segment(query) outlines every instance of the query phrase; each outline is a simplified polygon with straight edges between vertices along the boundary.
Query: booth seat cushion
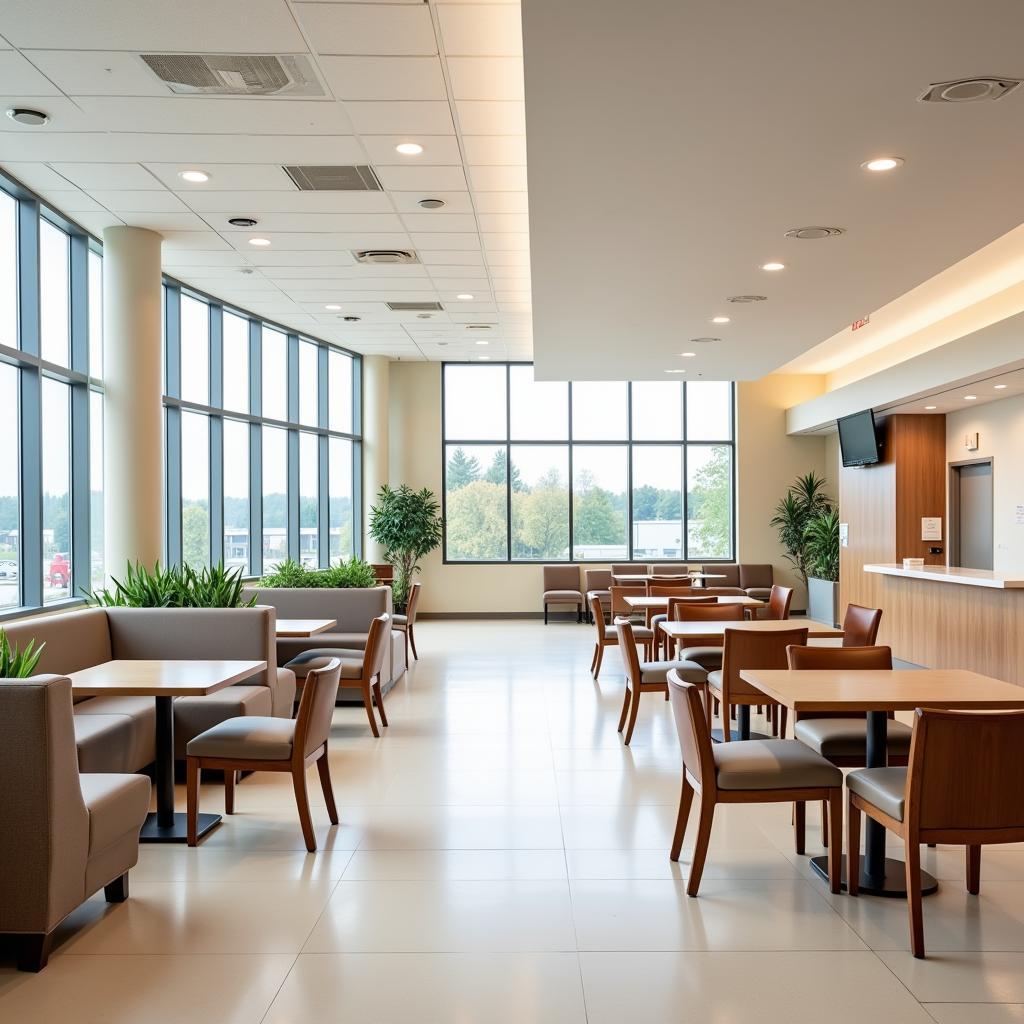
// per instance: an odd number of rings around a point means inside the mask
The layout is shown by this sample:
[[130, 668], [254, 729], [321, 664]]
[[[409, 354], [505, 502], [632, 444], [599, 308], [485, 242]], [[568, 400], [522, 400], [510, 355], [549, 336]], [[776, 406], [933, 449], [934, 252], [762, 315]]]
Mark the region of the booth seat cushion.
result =
[[137, 836], [149, 809], [151, 789], [151, 783], [145, 776], [129, 774], [90, 774], [81, 776], [80, 785], [89, 816], [89, 856], [92, 857], [110, 847], [127, 835]]
[[704, 683], [708, 674], [696, 663], [683, 660], [671, 660], [673, 661], [640, 662], [641, 678], [643, 683], [667, 683], [667, 672], [674, 669], [683, 681], [693, 683]]
[[265, 686], [233, 685], [208, 696], [178, 698], [174, 703], [175, 758], [183, 758], [188, 741], [225, 720], [242, 716], [269, 716], [273, 713], [270, 689]]
[[902, 821], [904, 816], [907, 769], [902, 767], [883, 767], [853, 771], [847, 777], [847, 784], [851, 792], [856, 794], [897, 820]]
[[[145, 765], [139, 764], [135, 753], [145, 739], [140, 734], [139, 722], [128, 715], [114, 714], [101, 714], [77, 715], [73, 718], [79, 771], [83, 773], [133, 773]], [[149, 724], [150, 747], [153, 745], [153, 725]]]
[[[96, 697], [87, 699], [74, 706], [75, 717], [96, 715], [105, 716], [113, 715], [128, 716], [133, 722], [131, 747], [124, 751], [117, 745], [106, 752], [106, 760], [99, 761], [93, 771], [139, 772], [155, 760], [155, 708], [153, 699], [148, 697]], [[105, 762], [109, 767], [101, 767]]]
[[575, 590], [550, 590], [544, 592], [543, 599], [545, 603], [560, 603], [564, 602], [573, 603], [582, 603], [583, 599], [582, 592]]
[[[866, 720], [854, 718], [811, 718], [798, 721], [793, 728], [795, 737], [816, 752], [826, 757], [866, 757]], [[896, 720], [888, 720], [888, 753], [905, 757], [910, 753], [911, 728]]]
[[771, 593], [771, 588], [751, 587], [744, 590], [747, 596], [756, 600], [767, 601], [769, 600]]
[[192, 756], [233, 759], [274, 760], [286, 760], [291, 757], [293, 748], [295, 721], [271, 717], [249, 716], [224, 721], [194, 738], [187, 744], [187, 755]]
[[740, 579], [740, 566], [736, 564], [710, 564], [700, 566], [703, 572], [723, 577], [719, 579], [707, 581], [709, 586], [722, 586], [738, 588], [741, 586]]
[[360, 650], [347, 650], [330, 648], [306, 650], [290, 662], [287, 667], [295, 673], [297, 679], [305, 679], [309, 671], [322, 666], [329, 658], [337, 658], [341, 660], [341, 679], [358, 679], [361, 675], [364, 652]]
[[730, 790], [757, 790], [841, 787], [843, 782], [842, 771], [800, 743], [792, 740], [747, 740], [713, 745], [718, 788]]
[[773, 566], [769, 564], [747, 563], [739, 565], [739, 580], [738, 585], [745, 590], [753, 588], [765, 588], [770, 589], [774, 582]]
[[684, 648], [678, 656], [683, 659], [697, 663], [708, 672], [716, 672], [722, 670], [723, 648], [712, 646], [696, 646]]

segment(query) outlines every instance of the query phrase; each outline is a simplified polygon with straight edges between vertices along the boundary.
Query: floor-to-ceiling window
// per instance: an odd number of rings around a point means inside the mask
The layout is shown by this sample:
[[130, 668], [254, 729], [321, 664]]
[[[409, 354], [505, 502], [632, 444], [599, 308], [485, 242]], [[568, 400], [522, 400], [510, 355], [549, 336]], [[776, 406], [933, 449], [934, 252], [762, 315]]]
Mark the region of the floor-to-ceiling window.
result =
[[9, 179], [0, 179], [0, 492], [0, 613], [54, 606], [82, 595], [103, 580], [102, 256], [89, 236]]
[[220, 562], [256, 576], [289, 557], [311, 567], [330, 565], [359, 553], [356, 492], [360, 477], [360, 357], [313, 339], [298, 336], [169, 280], [165, 282], [165, 402], [167, 421], [167, 559], [199, 566]]
[[443, 443], [445, 527], [445, 560], [453, 562], [532, 561], [711, 561], [733, 559], [735, 509], [733, 384], [726, 382], [536, 382], [529, 364], [451, 363], [443, 366]]

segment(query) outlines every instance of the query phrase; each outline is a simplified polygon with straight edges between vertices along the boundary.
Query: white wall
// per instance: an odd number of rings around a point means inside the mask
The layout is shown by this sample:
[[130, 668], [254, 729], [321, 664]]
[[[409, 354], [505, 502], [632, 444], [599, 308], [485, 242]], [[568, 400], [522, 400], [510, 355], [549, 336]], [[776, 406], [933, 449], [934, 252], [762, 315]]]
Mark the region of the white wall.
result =
[[[947, 462], [956, 462], [976, 458], [993, 458], [994, 553], [993, 567], [997, 572], [1024, 572], [1024, 524], [1016, 523], [1016, 505], [1024, 505], [1024, 473], [1021, 468], [1024, 457], [1024, 396], [994, 402], [950, 414], [946, 416]], [[978, 432], [980, 446], [977, 451], [966, 451], [963, 441], [965, 434]]]

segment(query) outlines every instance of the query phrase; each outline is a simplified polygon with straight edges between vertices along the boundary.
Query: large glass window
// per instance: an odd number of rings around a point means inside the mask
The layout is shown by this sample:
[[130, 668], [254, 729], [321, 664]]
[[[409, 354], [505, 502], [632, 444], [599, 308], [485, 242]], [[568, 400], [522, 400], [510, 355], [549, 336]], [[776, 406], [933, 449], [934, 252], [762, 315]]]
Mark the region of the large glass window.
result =
[[300, 498], [299, 496], [300, 562], [313, 568], [319, 565], [319, 542], [318, 533], [319, 511], [319, 440], [318, 435], [304, 432], [300, 436], [299, 456]]
[[93, 389], [89, 394], [90, 404], [90, 449], [89, 468], [90, 490], [90, 580], [93, 590], [103, 586], [105, 564], [104, 555], [104, 419], [103, 394]]
[[728, 560], [734, 557], [733, 384], [726, 382], [535, 382], [532, 366], [521, 364], [447, 364], [444, 368], [444, 440], [445, 558], [449, 561], [646, 561]]
[[223, 357], [223, 405], [226, 410], [248, 413], [250, 409], [249, 338], [249, 321], [240, 316], [224, 310], [222, 339]]
[[68, 234], [42, 218], [39, 224], [40, 337], [40, 352], [43, 359], [66, 366], [70, 363], [70, 240]]
[[329, 390], [329, 430], [347, 433], [353, 433], [353, 358], [347, 354], [333, 349], [329, 351], [328, 364]]
[[281, 332], [264, 325], [262, 332], [262, 415], [266, 418], [284, 421], [288, 420], [288, 375], [287, 336]]
[[103, 258], [97, 251], [89, 251], [88, 256], [88, 328], [89, 350], [89, 375], [99, 378], [103, 376]]
[[211, 524], [210, 519], [210, 446], [208, 417], [199, 413], [183, 412], [181, 418], [182, 477], [181, 485], [182, 505], [182, 558], [188, 564], [196, 567], [208, 565], [210, 561]]
[[311, 342], [301, 341], [299, 347], [299, 422], [307, 426], [317, 426], [319, 421], [319, 346]]
[[347, 560], [355, 553], [354, 537], [353, 490], [353, 441], [333, 436], [329, 438], [329, 557], [331, 565]]
[[250, 467], [249, 462], [250, 428], [248, 423], [226, 418], [223, 422], [224, 477], [224, 537], [223, 558], [226, 566], [248, 572], [249, 564], [250, 517]]
[[18, 205], [17, 200], [0, 190], [0, 344], [13, 348], [18, 346], [18, 242], [17, 223]]
[[287, 431], [281, 428], [264, 426], [262, 431], [263, 523], [263, 563], [265, 567], [271, 568], [288, 558], [288, 528]]
[[0, 608], [16, 607], [21, 604], [20, 591], [21, 560], [20, 555], [20, 484], [19, 444], [13, 442], [19, 435], [18, 371], [14, 366], [0, 363], [0, 435], [8, 440], [0, 445]]
[[206, 303], [187, 295], [181, 295], [181, 396], [183, 400], [204, 405], [209, 404], [209, 363], [210, 359], [209, 340], [209, 307]]
[[70, 483], [70, 458], [71, 446], [70, 423], [70, 386], [57, 380], [42, 378], [42, 474], [43, 506], [42, 510], [44, 603], [48, 604], [68, 598], [71, 592], [71, 549], [72, 545]]

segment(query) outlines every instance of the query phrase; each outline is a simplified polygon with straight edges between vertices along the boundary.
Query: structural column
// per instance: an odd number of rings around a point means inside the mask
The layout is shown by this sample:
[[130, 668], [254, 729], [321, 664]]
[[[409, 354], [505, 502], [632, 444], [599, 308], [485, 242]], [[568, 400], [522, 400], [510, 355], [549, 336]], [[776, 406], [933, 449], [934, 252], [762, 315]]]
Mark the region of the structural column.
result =
[[104, 230], [104, 378], [105, 563], [108, 575], [122, 576], [126, 562], [138, 560], [150, 565], [162, 558], [164, 506], [161, 311], [161, 236], [150, 230], [118, 225]]
[[389, 482], [389, 359], [383, 356], [364, 356], [362, 363], [363, 397], [363, 486], [364, 558], [371, 562], [381, 562], [384, 558], [384, 552], [378, 544], [369, 538], [370, 509], [375, 503], [381, 485]]

